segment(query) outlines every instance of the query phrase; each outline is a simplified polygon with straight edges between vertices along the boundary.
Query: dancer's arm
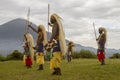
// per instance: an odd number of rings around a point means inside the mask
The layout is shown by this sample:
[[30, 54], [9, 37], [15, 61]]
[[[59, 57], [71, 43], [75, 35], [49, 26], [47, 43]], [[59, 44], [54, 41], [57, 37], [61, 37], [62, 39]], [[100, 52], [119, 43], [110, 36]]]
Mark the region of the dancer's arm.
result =
[[30, 25], [28, 25], [34, 32], [38, 33], [38, 32], [35, 28]]

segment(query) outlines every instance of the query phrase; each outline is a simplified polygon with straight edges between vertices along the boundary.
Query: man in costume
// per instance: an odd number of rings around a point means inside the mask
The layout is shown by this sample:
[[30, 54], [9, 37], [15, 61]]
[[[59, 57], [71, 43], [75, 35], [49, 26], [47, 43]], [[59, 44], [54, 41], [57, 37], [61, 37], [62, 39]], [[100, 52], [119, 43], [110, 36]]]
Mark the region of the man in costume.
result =
[[28, 67], [26, 68], [30, 68], [32, 64], [32, 55], [31, 44], [32, 40], [31, 42], [32, 39], [30, 35], [28, 34], [30, 33], [26, 33], [24, 36], [24, 40], [23, 45], [24, 51], [23, 60], [24, 64]]
[[30, 28], [38, 34], [36, 45], [37, 46], [33, 48], [36, 49], [36, 61], [38, 65], [39, 63], [39, 67], [38, 70], [43, 70], [44, 58], [44, 46], [46, 43], [46, 33], [45, 29], [43, 25], [39, 25], [37, 30], [33, 27], [30, 25], [29, 26]]
[[64, 55], [66, 52], [66, 46], [65, 37], [62, 24], [61, 25], [60, 17], [56, 14], [52, 14], [50, 18], [50, 22], [52, 22], [48, 24], [52, 27], [52, 34], [50, 40], [50, 42], [52, 42], [56, 41], [56, 46], [53, 47], [53, 56], [50, 62], [50, 69], [54, 69], [54, 72], [51, 74], [56, 75], [61, 75], [61, 71], [60, 66], [62, 55]]
[[26, 34], [24, 34], [24, 40], [22, 46], [24, 49], [23, 62], [26, 66], [25, 62], [26, 56], [28, 54], [30, 54], [29, 49], [28, 42], [27, 41]]
[[73, 51], [74, 44], [71, 40], [68, 44], [67, 55], [67, 61], [70, 62], [71, 62], [72, 55]]
[[97, 53], [98, 59], [101, 63], [101, 65], [104, 65], [105, 63], [105, 46], [107, 33], [105, 28], [101, 27], [99, 29], [99, 34], [100, 34], [98, 38], [96, 40], [98, 44], [98, 45]]

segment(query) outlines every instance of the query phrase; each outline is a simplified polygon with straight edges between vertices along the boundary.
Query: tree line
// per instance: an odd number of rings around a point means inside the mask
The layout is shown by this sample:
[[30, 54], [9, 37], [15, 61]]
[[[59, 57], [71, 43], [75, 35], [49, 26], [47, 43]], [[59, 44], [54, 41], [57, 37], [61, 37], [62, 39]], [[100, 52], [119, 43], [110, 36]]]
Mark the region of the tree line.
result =
[[[97, 55], [93, 52], [89, 50], [85, 50], [83, 49], [77, 52], [73, 52], [72, 54], [72, 58], [74, 59], [83, 58], [97, 58]], [[14, 50], [14, 51], [6, 56], [2, 56], [4, 55], [0, 54], [0, 61], [4, 61], [13, 60], [22, 60], [23, 58], [23, 54], [25, 54], [17, 50]], [[110, 57], [108, 58], [112, 59], [119, 59], [120, 57], [120, 53], [115, 53]], [[46, 60], [48, 60], [47, 58]], [[45, 57], [46, 59], [46, 56]]]

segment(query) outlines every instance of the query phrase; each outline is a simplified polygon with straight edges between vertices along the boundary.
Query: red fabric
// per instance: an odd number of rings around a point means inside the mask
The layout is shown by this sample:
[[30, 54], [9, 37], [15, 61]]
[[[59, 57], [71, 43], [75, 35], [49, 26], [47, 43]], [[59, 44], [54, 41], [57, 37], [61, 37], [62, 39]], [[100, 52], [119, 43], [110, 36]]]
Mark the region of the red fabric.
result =
[[101, 51], [97, 53], [98, 59], [100, 61], [103, 59], [105, 59], [105, 55], [103, 51]]
[[26, 67], [27, 66], [31, 66], [32, 65], [32, 61], [31, 57], [27, 57], [25, 60]]

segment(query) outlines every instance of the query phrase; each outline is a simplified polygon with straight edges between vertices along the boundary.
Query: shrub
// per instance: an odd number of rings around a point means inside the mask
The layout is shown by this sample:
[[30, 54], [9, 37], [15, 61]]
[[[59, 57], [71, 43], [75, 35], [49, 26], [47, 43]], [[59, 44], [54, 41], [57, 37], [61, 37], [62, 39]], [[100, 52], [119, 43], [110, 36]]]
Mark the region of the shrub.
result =
[[1, 53], [0, 55], [0, 61], [7, 61], [6, 57], [4, 57]]
[[82, 48], [82, 50], [78, 52], [74, 52], [72, 55], [73, 58], [97, 58], [97, 57], [94, 52], [92, 52], [88, 50], [83, 50]]
[[73, 52], [72, 57], [73, 58], [80, 58], [80, 53], [78, 52]]
[[113, 59], [117, 58], [116, 59], [120, 58], [120, 54], [119, 53], [115, 53], [109, 58]]
[[83, 50], [83, 48], [80, 52], [80, 58], [96, 58], [96, 57], [95, 53], [88, 50]]
[[22, 60], [23, 54], [17, 50], [14, 50], [11, 54], [7, 55], [7, 59], [10, 60]]

